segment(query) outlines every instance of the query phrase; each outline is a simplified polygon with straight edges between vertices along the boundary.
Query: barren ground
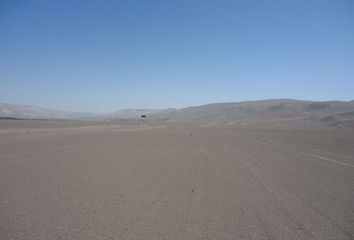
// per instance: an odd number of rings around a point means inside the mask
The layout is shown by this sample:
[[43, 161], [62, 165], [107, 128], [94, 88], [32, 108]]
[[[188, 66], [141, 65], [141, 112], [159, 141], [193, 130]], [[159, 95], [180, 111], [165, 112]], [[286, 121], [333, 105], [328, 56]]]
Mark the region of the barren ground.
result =
[[200, 239], [354, 239], [354, 131], [263, 130], [213, 127], [203, 128], [183, 126], [155, 126], [145, 129], [127, 125], [119, 126], [112, 124], [49, 124], [42, 128], [30, 122], [17, 122], [5, 121], [0, 129], [0, 239]]

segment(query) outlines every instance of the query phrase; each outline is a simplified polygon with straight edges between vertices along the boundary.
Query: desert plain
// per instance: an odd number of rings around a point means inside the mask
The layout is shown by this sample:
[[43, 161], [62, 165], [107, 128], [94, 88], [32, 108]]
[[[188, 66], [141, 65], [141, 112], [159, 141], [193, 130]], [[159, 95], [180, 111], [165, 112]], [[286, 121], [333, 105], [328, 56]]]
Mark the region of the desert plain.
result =
[[26, 120], [1, 120], [0, 127], [0, 239], [94, 239], [255, 239], [354, 239], [354, 130], [327, 129], [319, 130], [247, 128], [231, 126], [198, 126], [183, 124], [154, 123], [143, 129], [135, 123]]

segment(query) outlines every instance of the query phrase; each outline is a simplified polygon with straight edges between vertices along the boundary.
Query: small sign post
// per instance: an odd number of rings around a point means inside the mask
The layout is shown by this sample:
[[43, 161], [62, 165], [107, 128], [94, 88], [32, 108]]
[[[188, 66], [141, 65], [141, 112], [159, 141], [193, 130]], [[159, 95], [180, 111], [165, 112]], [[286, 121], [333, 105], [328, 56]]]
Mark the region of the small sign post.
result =
[[141, 115], [141, 127], [143, 128], [147, 128], [146, 117], [146, 115]]

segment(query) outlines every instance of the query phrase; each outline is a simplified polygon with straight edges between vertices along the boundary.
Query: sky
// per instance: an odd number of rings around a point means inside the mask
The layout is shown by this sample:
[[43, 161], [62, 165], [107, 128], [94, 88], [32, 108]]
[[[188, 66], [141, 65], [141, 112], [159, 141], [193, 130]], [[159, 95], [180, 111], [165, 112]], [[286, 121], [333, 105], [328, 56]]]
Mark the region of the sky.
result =
[[111, 112], [125, 108], [156, 108], [183, 107], [218, 102], [229, 102], [260, 99], [289, 98], [312, 100], [354, 100], [354, 0], [213, 0], [185, 0], [173, 1], [159, 0], [93, 1], [63, 0], [59, 1], [35, 0], [30, 1], [0, 0], [0, 102], [31, 105], [62, 110], [93, 112]]

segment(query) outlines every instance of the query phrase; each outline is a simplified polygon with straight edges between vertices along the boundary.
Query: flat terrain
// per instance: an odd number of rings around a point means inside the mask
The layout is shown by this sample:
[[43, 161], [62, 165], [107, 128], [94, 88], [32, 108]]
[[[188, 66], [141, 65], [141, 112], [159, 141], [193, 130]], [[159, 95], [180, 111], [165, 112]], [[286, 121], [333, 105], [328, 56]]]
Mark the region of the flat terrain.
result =
[[60, 123], [48, 125], [44, 128], [34, 127], [33, 123], [15, 122], [7, 121], [5, 127], [0, 128], [0, 239], [140, 239], [339, 239], [354, 239], [354, 132], [346, 131], [265, 130], [212, 127], [204, 128], [181, 126], [155, 126], [145, 129], [134, 126], [109, 124], [67, 125], [60, 127]]

